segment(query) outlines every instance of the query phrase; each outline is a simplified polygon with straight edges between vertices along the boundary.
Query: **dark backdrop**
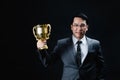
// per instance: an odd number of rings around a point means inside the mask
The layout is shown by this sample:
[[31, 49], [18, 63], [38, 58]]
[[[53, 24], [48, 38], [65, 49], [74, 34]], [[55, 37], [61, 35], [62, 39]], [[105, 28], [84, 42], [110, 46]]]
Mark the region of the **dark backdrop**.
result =
[[[119, 48], [120, 42], [119, 33], [120, 35], [119, 29], [120, 24], [119, 26], [120, 11], [119, 13], [120, 7], [117, 0], [108, 1], [104, 0], [95, 0], [97, 1], [91, 0], [20, 0], [12, 1], [4, 0], [2, 6], [2, 10], [1, 14], [2, 20], [4, 22], [0, 23], [3, 24], [1, 31], [2, 33], [1, 43], [3, 47], [2, 51], [5, 53], [5, 52], [9, 53], [7, 55], [7, 60], [6, 57], [3, 60], [7, 62], [8, 64], [5, 70], [6, 70], [9, 77], [13, 78], [18, 79], [21, 77], [32, 78], [37, 77], [34, 75], [38, 75], [39, 71], [44, 72], [39, 69], [40, 67], [36, 67], [35, 65], [36, 61], [35, 56], [36, 45], [36, 41], [33, 35], [32, 30], [33, 26], [44, 23], [50, 23], [52, 27], [52, 30], [49, 42], [51, 43], [52, 48], [55, 44], [56, 40], [69, 36], [71, 34], [70, 27], [70, 22], [71, 16], [75, 11], [79, 11], [83, 12], [88, 15], [89, 19], [89, 31], [87, 32], [87, 36], [100, 40], [101, 42], [107, 67], [107, 80], [120, 80], [119, 76], [120, 72], [120, 58], [120, 54]], [[38, 70], [38, 72], [34, 71]], [[17, 77], [13, 76], [16, 75]]]

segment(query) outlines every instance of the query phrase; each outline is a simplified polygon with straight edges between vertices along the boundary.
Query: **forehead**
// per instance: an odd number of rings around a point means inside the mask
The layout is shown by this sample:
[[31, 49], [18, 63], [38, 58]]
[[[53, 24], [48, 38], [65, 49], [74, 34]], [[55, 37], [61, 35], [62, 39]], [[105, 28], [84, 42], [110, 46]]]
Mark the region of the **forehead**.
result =
[[81, 19], [83, 18], [78, 17], [74, 17], [73, 22], [74, 23], [86, 23], [86, 20]]

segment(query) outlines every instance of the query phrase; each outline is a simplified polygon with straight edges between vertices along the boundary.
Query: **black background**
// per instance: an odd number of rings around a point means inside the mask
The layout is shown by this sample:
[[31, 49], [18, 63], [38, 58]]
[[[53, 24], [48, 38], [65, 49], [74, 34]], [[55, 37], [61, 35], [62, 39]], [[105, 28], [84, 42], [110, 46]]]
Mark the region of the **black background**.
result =
[[[10, 78], [17, 79], [27, 76], [26, 78], [33, 78], [34, 80], [35, 74], [36, 76], [38, 72], [34, 71], [35, 58], [34, 53], [35, 55], [36, 45], [36, 41], [33, 35], [32, 30], [33, 26], [44, 23], [50, 23], [52, 28], [51, 36], [50, 37], [51, 47], [53, 47], [56, 41], [57, 40], [68, 36], [71, 35], [70, 26], [69, 22], [70, 24], [71, 15], [76, 11], [80, 11], [85, 13], [89, 18], [89, 31], [87, 32], [87, 36], [100, 40], [101, 42], [107, 67], [107, 80], [120, 80], [119, 76], [120, 72], [120, 57], [120, 53], [119, 48], [120, 42], [119, 33], [120, 35], [119, 28], [119, 23], [120, 14], [119, 10], [120, 10], [119, 2], [116, 0], [109, 1], [103, 0], [51, 0], [20, 0], [12, 1], [4, 0], [3, 2], [2, 0], [1, 18], [3, 22], [1, 24], [1, 33], [2, 31], [1, 43], [3, 48], [1, 50], [4, 55], [7, 51], [7, 58], [5, 54], [5, 58], [3, 60], [3, 64], [6, 60], [5, 64], [7, 63], [5, 70]], [[15, 75], [19, 77], [17, 77], [13, 76]], [[39, 72], [39, 70], [37, 67], [36, 70], [38, 69]]]

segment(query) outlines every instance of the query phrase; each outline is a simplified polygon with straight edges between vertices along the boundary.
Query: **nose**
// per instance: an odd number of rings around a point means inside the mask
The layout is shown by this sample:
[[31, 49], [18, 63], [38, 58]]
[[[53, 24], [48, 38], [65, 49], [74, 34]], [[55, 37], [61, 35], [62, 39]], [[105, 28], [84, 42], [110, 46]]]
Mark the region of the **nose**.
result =
[[82, 29], [79, 25], [79, 27], [77, 27], [77, 30], [81, 30]]

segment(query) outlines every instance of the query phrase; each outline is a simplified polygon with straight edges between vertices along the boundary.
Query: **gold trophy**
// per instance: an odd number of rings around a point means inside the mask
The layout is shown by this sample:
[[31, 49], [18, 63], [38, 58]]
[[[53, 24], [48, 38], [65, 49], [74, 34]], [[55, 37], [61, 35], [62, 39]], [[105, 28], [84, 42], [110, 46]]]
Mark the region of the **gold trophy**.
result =
[[[39, 25], [39, 24], [33, 27], [33, 32], [34, 36], [36, 39], [37, 40], [43, 40], [41, 41], [45, 40], [48, 40], [51, 32], [51, 25], [49, 24], [43, 24]], [[48, 49], [47, 43], [46, 45], [45, 45], [41, 48], [40, 49], [40, 50], [44, 49]]]

